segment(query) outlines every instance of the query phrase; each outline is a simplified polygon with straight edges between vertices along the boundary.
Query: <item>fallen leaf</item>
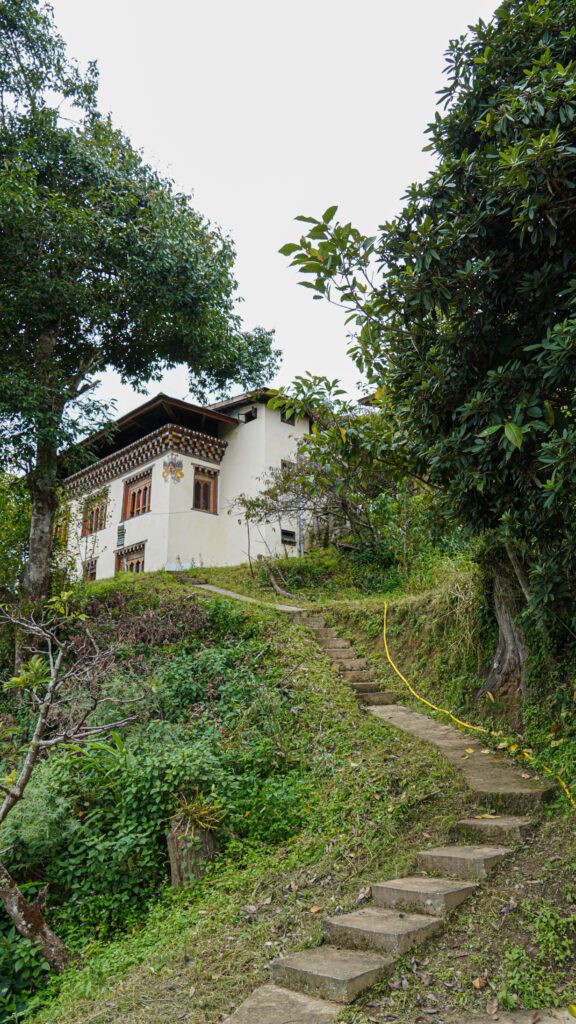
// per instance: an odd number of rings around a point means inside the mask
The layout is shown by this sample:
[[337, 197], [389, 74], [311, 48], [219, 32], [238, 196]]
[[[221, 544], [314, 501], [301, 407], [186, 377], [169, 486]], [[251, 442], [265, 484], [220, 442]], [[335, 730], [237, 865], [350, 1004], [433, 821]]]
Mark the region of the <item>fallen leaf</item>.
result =
[[298, 888], [298, 884], [294, 881], [291, 881], [290, 883], [290, 887], [293, 892], [297, 892], [299, 887]]
[[465, 760], [468, 759], [469, 759], [469, 755], [465, 754], [463, 754], [462, 756], [461, 754], [461, 759]]
[[491, 691], [487, 691], [486, 694], [487, 698], [492, 702], [495, 702], [495, 698], [493, 693]]
[[189, 991], [189, 997], [192, 997], [195, 993], [196, 989], [195, 986], [192, 986]]
[[471, 754], [475, 753], [475, 749], [470, 747], [466, 748], [465, 749], [466, 753]]
[[487, 983], [485, 979], [481, 977], [476, 978], [471, 981], [473, 986], [476, 990], [480, 990], [485, 988]]
[[576, 1004], [569, 1004], [568, 1009], [569, 1014], [575, 1018], [576, 1018]]
[[313, 914], [315, 914], [321, 912], [323, 908], [319, 905], [315, 904], [309, 908], [309, 912]]
[[488, 1002], [486, 1009], [488, 1014], [493, 1015], [497, 1014], [498, 1008], [498, 1002], [496, 998]]
[[536, 1024], [536, 1022], [540, 1020], [540, 1015], [537, 1011], [532, 1014], [531, 1020], [531, 1024]]

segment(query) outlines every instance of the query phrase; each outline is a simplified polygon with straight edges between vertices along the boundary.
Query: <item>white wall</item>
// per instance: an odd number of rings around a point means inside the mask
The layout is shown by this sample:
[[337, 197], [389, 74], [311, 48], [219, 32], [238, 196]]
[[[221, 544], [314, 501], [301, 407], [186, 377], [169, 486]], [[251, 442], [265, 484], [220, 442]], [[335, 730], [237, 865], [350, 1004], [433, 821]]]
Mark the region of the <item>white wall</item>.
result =
[[[282, 460], [294, 458], [299, 437], [308, 432], [308, 420], [298, 420], [294, 426], [281, 422], [280, 412], [259, 402], [257, 418], [247, 423], [241, 422], [235, 427], [224, 426], [221, 437], [229, 443], [220, 466], [180, 453], [168, 453], [108, 483], [107, 527], [88, 537], [81, 538], [82, 512], [87, 496], [72, 502], [72, 521], [69, 536], [69, 551], [76, 561], [79, 575], [87, 558], [97, 558], [97, 579], [114, 576], [118, 528], [120, 524], [125, 481], [147, 468], [152, 468], [152, 491], [150, 512], [125, 521], [125, 546], [145, 542], [145, 571], [151, 571], [166, 568], [172, 570], [197, 566], [216, 566], [240, 564], [248, 559], [248, 542], [246, 526], [227, 510], [241, 492], [254, 497], [262, 488], [261, 479], [270, 467], [279, 467]], [[218, 469], [218, 513], [214, 514], [193, 509], [194, 467]], [[250, 551], [251, 558], [284, 552], [279, 532], [275, 527], [252, 528]], [[163, 475], [164, 463], [172, 457], [182, 462], [182, 479]], [[249, 404], [234, 410], [237, 415], [253, 406]], [[286, 529], [295, 529], [295, 523], [282, 523]]]

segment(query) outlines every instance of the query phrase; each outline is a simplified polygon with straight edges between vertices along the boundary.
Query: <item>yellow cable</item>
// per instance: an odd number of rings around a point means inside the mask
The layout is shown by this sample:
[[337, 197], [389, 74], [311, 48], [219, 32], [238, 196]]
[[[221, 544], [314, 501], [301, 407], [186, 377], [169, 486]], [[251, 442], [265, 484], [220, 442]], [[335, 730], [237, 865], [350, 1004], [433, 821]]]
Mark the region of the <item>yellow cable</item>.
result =
[[[386, 656], [389, 663], [394, 671], [406, 686], [411, 694], [419, 701], [435, 711], [448, 717], [462, 728], [485, 734], [499, 739], [501, 735], [492, 730], [460, 720], [448, 710], [437, 706], [418, 693], [411, 685], [395, 664], [390, 653], [387, 637], [387, 621], [388, 607], [386, 601], [384, 607], [383, 637]], [[554, 777], [564, 791], [572, 807], [576, 811], [576, 801], [570, 789], [561, 777], [547, 766], [542, 765], [544, 772]], [[522, 749], [524, 760], [534, 761], [533, 755]]]

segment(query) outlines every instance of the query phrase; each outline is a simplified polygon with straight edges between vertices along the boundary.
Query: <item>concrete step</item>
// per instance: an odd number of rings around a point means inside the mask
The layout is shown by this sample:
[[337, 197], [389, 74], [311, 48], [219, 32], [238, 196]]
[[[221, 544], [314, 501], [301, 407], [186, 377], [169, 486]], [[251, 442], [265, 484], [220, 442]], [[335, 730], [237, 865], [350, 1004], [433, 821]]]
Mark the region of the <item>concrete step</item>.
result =
[[351, 682], [369, 682], [374, 681], [374, 675], [372, 670], [370, 669], [357, 670], [343, 669], [342, 674], [347, 681]]
[[314, 630], [325, 627], [325, 620], [323, 616], [317, 615], [304, 614], [301, 621], [308, 627]]
[[443, 922], [440, 918], [415, 914], [405, 914], [379, 907], [369, 906], [353, 912], [324, 920], [321, 926], [326, 939], [337, 945], [354, 949], [378, 949], [394, 955], [400, 955], [415, 945], [425, 940], [441, 928]]
[[340, 650], [326, 651], [326, 652], [334, 664], [341, 668], [345, 668], [351, 663], [360, 662], [364, 668], [369, 667], [364, 659], [360, 659], [353, 650], [338, 649]]
[[227, 1024], [288, 1024], [327, 1024], [335, 1020], [342, 1007], [338, 1004], [315, 998], [272, 985], [265, 985], [255, 990], [236, 1010], [227, 1020]]
[[271, 975], [274, 982], [287, 988], [341, 1003], [350, 1003], [363, 991], [370, 988], [381, 979], [392, 964], [393, 960], [375, 954], [353, 950], [340, 949], [333, 946], [325, 945], [315, 949], [309, 949], [288, 956], [271, 963]]
[[490, 870], [503, 860], [506, 855], [511, 852], [509, 848], [501, 846], [464, 846], [452, 845], [418, 852], [417, 859], [419, 867], [426, 871], [452, 877], [471, 880], [477, 880], [486, 878]]
[[349, 651], [353, 651], [352, 646], [348, 640], [336, 637], [332, 638], [319, 638], [318, 641], [323, 648], [328, 651], [344, 650]]
[[445, 914], [464, 901], [477, 888], [475, 883], [447, 879], [416, 876], [408, 876], [379, 883], [372, 886], [372, 896], [376, 904], [391, 909], [414, 911], [441, 916]]
[[333, 627], [317, 627], [313, 630], [316, 638], [319, 642], [323, 640], [338, 639], [337, 630]]
[[384, 691], [376, 689], [376, 692], [364, 693], [359, 693], [358, 698], [360, 702], [368, 706], [390, 705], [396, 703], [398, 696], [397, 694], [391, 691]]
[[380, 684], [375, 681], [367, 681], [365, 682], [354, 682], [350, 683], [350, 687], [358, 694], [380, 692]]
[[493, 808], [503, 814], [521, 815], [530, 813], [543, 802], [553, 797], [558, 788], [548, 779], [539, 779], [509, 761], [502, 755], [485, 749], [480, 741], [443, 722], [400, 705], [392, 706], [377, 708], [372, 713], [386, 722], [416, 737], [432, 744], [444, 755], [449, 762], [457, 767], [474, 793], [479, 806]]
[[459, 820], [454, 827], [455, 834], [469, 838], [484, 840], [499, 840], [511, 842], [520, 842], [535, 828], [535, 823], [530, 817], [504, 816], [492, 816], [486, 818], [479, 816]]
[[349, 658], [331, 658], [340, 671], [371, 671], [369, 664], [365, 659], [353, 658], [347, 657]]

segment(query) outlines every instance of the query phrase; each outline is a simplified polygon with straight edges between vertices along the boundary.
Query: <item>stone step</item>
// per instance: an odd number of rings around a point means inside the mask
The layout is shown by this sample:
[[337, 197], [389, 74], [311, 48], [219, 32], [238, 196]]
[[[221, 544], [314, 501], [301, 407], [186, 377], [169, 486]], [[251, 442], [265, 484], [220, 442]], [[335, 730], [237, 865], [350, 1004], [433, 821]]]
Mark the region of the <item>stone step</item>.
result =
[[374, 706], [394, 704], [397, 700], [397, 694], [391, 691], [387, 691], [377, 690], [376, 692], [364, 693], [359, 693], [358, 698], [362, 703], [368, 706]]
[[350, 687], [358, 694], [369, 693], [375, 693], [380, 691], [380, 684], [375, 681], [367, 681], [363, 682], [354, 682], [350, 683]]
[[313, 630], [318, 641], [334, 639], [338, 639], [337, 630], [333, 627], [317, 627]]
[[325, 649], [325, 652], [335, 664], [346, 663], [352, 661], [356, 661], [360, 660], [354, 650], [350, 649], [339, 648], [333, 650], [329, 649]]
[[500, 846], [464, 846], [452, 845], [418, 852], [417, 859], [419, 867], [426, 871], [462, 879], [477, 880], [486, 878], [490, 870], [503, 860], [506, 855], [511, 852], [509, 848]]
[[333, 946], [325, 945], [315, 949], [309, 949], [288, 956], [271, 963], [271, 975], [274, 982], [287, 988], [341, 1003], [350, 1003], [363, 991], [370, 988], [381, 979], [392, 964], [392, 960], [375, 954], [353, 950], [340, 949]]
[[319, 638], [318, 642], [325, 650], [330, 651], [342, 650], [353, 651], [352, 646], [348, 640], [336, 637], [334, 638]]
[[346, 657], [347, 658], [338, 657], [331, 659], [340, 671], [371, 671], [370, 667], [368, 663], [365, 659]]
[[500, 840], [515, 842], [520, 842], [534, 829], [535, 823], [530, 817], [504, 816], [495, 816], [485, 817], [480, 816], [463, 819], [457, 822], [453, 831], [458, 835], [477, 839]]
[[318, 615], [314, 615], [304, 614], [301, 621], [308, 627], [314, 630], [325, 627], [325, 620], [323, 616]]
[[327, 1024], [335, 1020], [341, 1009], [340, 1005], [272, 985], [265, 985], [255, 990], [236, 1010], [227, 1020], [227, 1024], [288, 1024]]
[[464, 901], [477, 888], [475, 883], [451, 880], [446, 878], [433, 878], [417, 876], [408, 876], [375, 884], [371, 888], [373, 898], [376, 904], [391, 909], [414, 911], [441, 916], [445, 914]]
[[523, 769], [511, 763], [502, 755], [485, 748], [477, 739], [461, 732], [455, 727], [401, 705], [395, 706], [391, 705], [385, 708], [375, 708], [372, 713], [387, 723], [435, 746], [449, 762], [457, 767], [476, 796], [479, 806], [493, 808], [502, 813], [521, 814], [529, 813], [543, 802], [553, 797], [556, 791], [556, 785], [548, 779], [539, 779]]
[[322, 929], [326, 939], [340, 946], [355, 949], [378, 949], [394, 955], [401, 955], [413, 946], [425, 940], [441, 928], [443, 922], [440, 918], [415, 914], [405, 914], [378, 907], [370, 906], [352, 912], [323, 920]]
[[351, 682], [369, 682], [374, 681], [374, 675], [372, 670], [370, 669], [357, 670], [343, 669], [342, 674], [347, 681]]

